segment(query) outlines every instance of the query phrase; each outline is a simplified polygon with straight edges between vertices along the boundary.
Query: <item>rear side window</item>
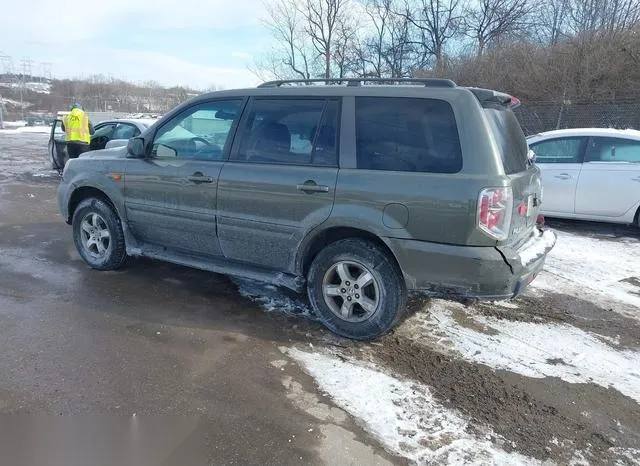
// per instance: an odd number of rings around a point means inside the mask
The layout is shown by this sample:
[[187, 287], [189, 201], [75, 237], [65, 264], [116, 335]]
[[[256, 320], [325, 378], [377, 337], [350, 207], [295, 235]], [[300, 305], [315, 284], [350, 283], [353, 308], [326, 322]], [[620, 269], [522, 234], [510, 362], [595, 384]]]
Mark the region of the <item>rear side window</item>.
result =
[[618, 138], [596, 137], [590, 140], [587, 152], [586, 161], [611, 162], [623, 162], [640, 163], [640, 141]]
[[485, 108], [484, 111], [499, 147], [501, 157], [506, 174], [518, 173], [526, 170], [528, 159], [528, 146], [523, 132], [514, 114], [511, 110], [504, 108]]
[[357, 97], [356, 102], [356, 135], [357, 165], [359, 169], [438, 173], [456, 173], [462, 169], [462, 156], [458, 130], [453, 110], [448, 102], [434, 99], [406, 98], [385, 98]]

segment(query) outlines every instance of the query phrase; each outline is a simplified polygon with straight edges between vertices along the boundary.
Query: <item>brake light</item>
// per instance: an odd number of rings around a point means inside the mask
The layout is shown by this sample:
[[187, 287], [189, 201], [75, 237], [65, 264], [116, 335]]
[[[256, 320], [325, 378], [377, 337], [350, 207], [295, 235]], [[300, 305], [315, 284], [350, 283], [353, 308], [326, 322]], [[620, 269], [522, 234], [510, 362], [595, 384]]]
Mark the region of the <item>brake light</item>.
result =
[[497, 240], [503, 240], [508, 237], [512, 214], [513, 204], [513, 199], [510, 187], [502, 187], [498, 188], [488, 188], [483, 190], [480, 194], [478, 202], [478, 227], [487, 235]]

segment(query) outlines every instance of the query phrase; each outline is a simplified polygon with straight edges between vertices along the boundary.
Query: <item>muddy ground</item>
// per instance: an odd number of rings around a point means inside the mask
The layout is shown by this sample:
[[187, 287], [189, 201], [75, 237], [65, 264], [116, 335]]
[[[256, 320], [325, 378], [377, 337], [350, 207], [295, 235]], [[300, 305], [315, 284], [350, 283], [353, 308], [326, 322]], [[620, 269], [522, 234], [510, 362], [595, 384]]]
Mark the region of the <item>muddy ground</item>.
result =
[[[341, 418], [330, 404], [319, 417], [317, 407], [329, 402], [322, 393], [314, 393], [313, 381], [287, 364], [286, 377], [276, 370], [280, 346], [296, 346], [317, 351], [327, 349], [340, 358], [373, 363], [382, 371], [427, 385], [440, 402], [468, 417], [470, 433], [490, 427], [495, 434], [491, 440], [506, 451], [515, 451], [538, 460], [566, 465], [578, 455], [591, 464], [636, 464], [640, 459], [640, 403], [614, 387], [593, 383], [570, 383], [560, 377], [531, 377], [462, 358], [453, 347], [448, 349], [422, 325], [436, 304], [433, 300], [414, 295], [407, 316], [395, 331], [373, 343], [357, 343], [331, 336], [310, 314], [305, 297], [258, 285], [252, 288], [224, 277], [144, 260], [136, 261], [125, 273], [98, 274], [86, 268], [74, 253], [70, 231], [60, 220], [55, 202], [56, 174], [46, 168], [46, 135], [0, 135], [0, 247], [7, 260], [0, 262], [0, 320], [2, 368], [18, 378], [0, 384], [0, 412], [112, 412], [118, 405], [149, 412], [204, 412], [206, 421], [221, 419], [243, 439], [250, 430], [256, 434], [259, 447], [240, 452], [243, 442], [228, 435], [229, 448], [221, 448], [216, 463], [289, 462], [363, 464], [406, 463], [401, 454], [384, 452], [385, 444], [367, 435], [366, 420]], [[615, 312], [616, 305], [600, 306], [590, 299], [535, 289], [508, 306], [491, 303], [453, 307], [451, 313], [457, 326], [501, 338], [483, 319], [572, 327], [602, 339], [616, 352], [640, 352], [640, 320]], [[629, 228], [585, 223], [549, 221], [559, 230], [607, 241], [636, 240], [639, 232]], [[108, 332], [115, 332], [113, 344], [131, 351], [129, 358], [94, 356], [79, 357], [74, 351], [93, 351], [114, 351]], [[342, 429], [355, 439], [342, 454], [330, 456], [336, 446], [326, 442], [342, 436]], [[64, 373], [78, 384], [81, 396], [66, 382], [56, 382], [56, 373]], [[572, 363], [551, 356], [547, 364], [560, 366]], [[82, 323], [78, 334], [65, 331], [65, 326], [76, 326], [79, 318]], [[52, 324], [57, 337], [47, 330], [52, 315], [63, 322]], [[97, 365], [101, 373], [77, 369], [87, 364]], [[179, 367], [188, 361], [192, 365], [187, 378]], [[91, 290], [79, 301], [74, 297], [82, 288]], [[48, 342], [40, 345], [29, 341], [29, 335]], [[60, 335], [74, 336], [73, 342], [61, 342]], [[255, 411], [251, 413], [242, 411], [247, 402]], [[303, 409], [311, 398], [314, 411]], [[265, 387], [264, 401], [255, 391]], [[38, 366], [39, 373], [31, 373], [30, 363]], [[290, 389], [297, 379], [304, 388]], [[67, 279], [55, 278], [55, 272], [72, 277]], [[108, 379], [100, 392], [98, 379]], [[41, 262], [40, 277], [34, 269]], [[299, 439], [290, 442], [293, 431]]]

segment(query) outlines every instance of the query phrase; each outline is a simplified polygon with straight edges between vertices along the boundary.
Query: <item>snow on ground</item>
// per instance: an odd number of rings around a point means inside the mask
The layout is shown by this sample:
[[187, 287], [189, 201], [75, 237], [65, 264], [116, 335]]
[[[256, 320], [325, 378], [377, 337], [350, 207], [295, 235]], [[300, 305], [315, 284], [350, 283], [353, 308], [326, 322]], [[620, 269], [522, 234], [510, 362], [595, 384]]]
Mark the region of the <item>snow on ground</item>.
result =
[[11, 125], [10, 122], [4, 122], [5, 129], [0, 129], [0, 135], [6, 132], [7, 133], [47, 133], [47, 134], [51, 133], [51, 126], [23, 126]]
[[531, 285], [531, 287], [570, 295], [591, 300], [603, 307], [609, 308], [635, 318], [640, 318], [640, 240], [628, 237], [612, 239], [582, 235], [558, 231], [558, 239], [556, 245], [547, 258], [544, 271]]
[[302, 300], [296, 297], [291, 297], [286, 295], [284, 290], [272, 285], [248, 279], [234, 277], [232, 280], [237, 285], [240, 294], [258, 304], [267, 312], [282, 312], [287, 315], [301, 316], [315, 320], [313, 312]]
[[412, 382], [401, 380], [385, 374], [374, 367], [366, 367], [317, 352], [311, 353], [289, 348], [286, 353], [301, 364], [308, 373], [317, 381], [319, 388], [329, 394], [337, 405], [361, 421], [365, 429], [380, 441], [389, 451], [407, 458], [419, 464], [435, 464], [519, 465], [540, 464], [539, 461], [514, 453], [508, 453], [493, 444], [490, 439], [498, 437], [487, 427], [484, 438], [477, 438], [467, 432], [468, 421], [455, 411], [446, 408], [435, 400], [427, 386]]
[[[466, 360], [487, 365], [497, 369], [504, 369], [529, 377], [558, 377], [569, 383], [595, 383], [606, 388], [610, 386], [640, 403], [640, 352], [615, 348], [610, 340], [588, 333], [569, 325], [512, 321], [472, 314], [459, 304], [434, 299], [428, 311], [412, 318], [412, 337], [417, 340], [430, 341], [433, 346], [444, 351], [452, 349]], [[472, 325], [460, 324], [452, 314], [457, 310], [472, 320]]]

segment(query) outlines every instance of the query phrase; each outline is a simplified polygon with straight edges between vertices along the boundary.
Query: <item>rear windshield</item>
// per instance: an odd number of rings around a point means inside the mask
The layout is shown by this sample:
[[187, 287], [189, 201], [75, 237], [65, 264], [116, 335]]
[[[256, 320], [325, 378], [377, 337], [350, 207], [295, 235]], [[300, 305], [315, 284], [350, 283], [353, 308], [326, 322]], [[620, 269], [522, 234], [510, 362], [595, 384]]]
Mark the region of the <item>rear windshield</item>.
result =
[[521, 172], [527, 170], [527, 162], [528, 146], [523, 132], [514, 114], [511, 110], [504, 108], [485, 108], [484, 111], [490, 124], [494, 136], [499, 146], [504, 169], [507, 174], [511, 174]]

